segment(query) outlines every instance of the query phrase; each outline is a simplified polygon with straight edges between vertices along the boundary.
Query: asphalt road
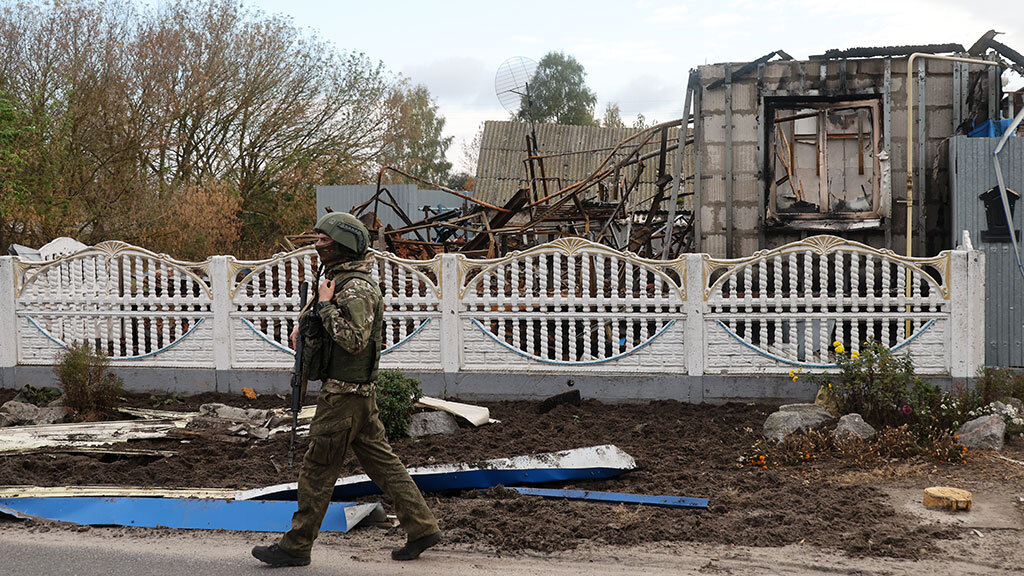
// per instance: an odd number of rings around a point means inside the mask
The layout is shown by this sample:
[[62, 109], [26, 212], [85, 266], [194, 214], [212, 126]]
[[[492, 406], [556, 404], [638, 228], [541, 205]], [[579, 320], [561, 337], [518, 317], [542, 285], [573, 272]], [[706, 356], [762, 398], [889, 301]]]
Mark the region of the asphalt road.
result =
[[737, 576], [772, 575], [805, 576], [829, 574], [961, 576], [975, 574], [1019, 574], [1024, 555], [1020, 550], [1020, 530], [986, 530], [983, 537], [968, 536], [942, 544], [945, 552], [921, 561], [880, 558], [856, 558], [797, 544], [781, 548], [759, 548], [681, 543], [646, 546], [642, 548], [610, 548], [594, 543], [590, 548], [547, 555], [526, 553], [498, 556], [474, 550], [468, 545], [439, 545], [414, 562], [391, 562], [388, 549], [398, 544], [395, 532], [366, 528], [347, 535], [327, 533], [318, 541], [309, 567], [270, 569], [259, 564], [249, 553], [253, 544], [273, 542], [274, 535], [256, 533], [124, 528], [93, 528], [79, 531], [72, 528], [32, 525], [0, 520], [0, 576], [238, 576], [271, 574], [397, 576], [504, 576], [547, 575], [557, 576], [636, 575], [651, 576], [725, 574]]

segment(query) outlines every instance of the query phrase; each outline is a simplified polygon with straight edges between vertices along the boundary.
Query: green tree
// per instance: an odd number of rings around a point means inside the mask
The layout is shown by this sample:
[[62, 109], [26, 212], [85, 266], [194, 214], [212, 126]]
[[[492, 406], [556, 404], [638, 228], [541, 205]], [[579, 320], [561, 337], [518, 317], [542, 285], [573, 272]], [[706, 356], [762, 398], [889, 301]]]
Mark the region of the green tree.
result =
[[26, 163], [26, 157], [29, 152], [26, 148], [26, 140], [30, 133], [30, 127], [25, 113], [21, 110], [4, 94], [0, 92], [0, 248], [7, 248], [6, 238], [16, 231], [15, 226], [24, 220], [24, 212], [29, 206], [27, 190], [21, 180]]
[[586, 73], [582, 65], [573, 57], [560, 52], [549, 52], [539, 62], [532, 80], [529, 85], [530, 102], [524, 97], [517, 115], [518, 119], [547, 123], [594, 126], [599, 124], [592, 115], [597, 101], [596, 94], [589, 89], [585, 82]]
[[604, 114], [600, 124], [606, 128], [625, 128], [626, 126], [621, 117], [621, 113], [620, 108], [617, 103], [610, 103], [605, 106]]
[[379, 163], [391, 165], [413, 175], [435, 183], [443, 184], [449, 180], [452, 164], [445, 158], [453, 136], [442, 136], [446, 119], [438, 114], [438, 107], [431, 97], [427, 88], [421, 85], [411, 86], [400, 85], [394, 91], [389, 105], [395, 110], [393, 125], [388, 130], [386, 145], [379, 159]]

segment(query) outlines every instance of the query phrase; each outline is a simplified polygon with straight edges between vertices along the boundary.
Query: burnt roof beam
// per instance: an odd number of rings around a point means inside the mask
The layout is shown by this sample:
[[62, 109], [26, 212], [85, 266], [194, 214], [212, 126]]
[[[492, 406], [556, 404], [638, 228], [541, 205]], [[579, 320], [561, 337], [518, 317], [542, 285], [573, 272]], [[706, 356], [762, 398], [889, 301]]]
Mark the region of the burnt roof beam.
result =
[[[783, 50], [776, 50], [744, 65], [731, 74], [733, 81], [738, 77], [757, 69], [760, 64], [766, 63], [777, 55], [779, 56], [780, 60], [785, 61], [793, 60], [793, 58]], [[725, 83], [725, 78], [713, 81], [704, 88], [710, 90], [716, 89]]]

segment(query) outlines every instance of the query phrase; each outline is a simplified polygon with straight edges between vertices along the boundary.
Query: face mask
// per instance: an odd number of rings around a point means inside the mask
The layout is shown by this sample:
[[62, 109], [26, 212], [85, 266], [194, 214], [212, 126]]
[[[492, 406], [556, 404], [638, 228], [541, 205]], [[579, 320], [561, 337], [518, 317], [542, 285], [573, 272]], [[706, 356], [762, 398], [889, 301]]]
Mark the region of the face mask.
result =
[[342, 261], [351, 259], [353, 255], [336, 242], [333, 241], [327, 244], [314, 247], [321, 263], [325, 265], [330, 265]]

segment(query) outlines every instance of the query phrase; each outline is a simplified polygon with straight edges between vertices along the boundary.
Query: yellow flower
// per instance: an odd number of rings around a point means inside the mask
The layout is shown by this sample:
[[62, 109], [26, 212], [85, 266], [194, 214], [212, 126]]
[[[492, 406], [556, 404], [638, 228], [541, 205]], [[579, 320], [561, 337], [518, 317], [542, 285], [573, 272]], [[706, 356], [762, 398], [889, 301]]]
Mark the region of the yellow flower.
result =
[[835, 349], [835, 350], [838, 354], [842, 354], [845, 353], [845, 349], [843, 345], [841, 344], [839, 344]]
[[851, 358], [855, 359], [859, 358], [860, 355], [858, 351], [855, 350], [851, 352]]
[[789, 375], [791, 378], [795, 378], [796, 376], [794, 369], [789, 371]]
[[833, 342], [833, 347], [837, 349], [841, 347], [842, 347], [842, 343], [839, 341], [837, 340]]
[[792, 381], [795, 382], [798, 380], [798, 376], [794, 375], [792, 377]]

